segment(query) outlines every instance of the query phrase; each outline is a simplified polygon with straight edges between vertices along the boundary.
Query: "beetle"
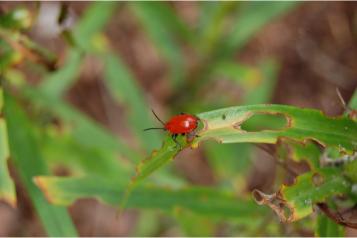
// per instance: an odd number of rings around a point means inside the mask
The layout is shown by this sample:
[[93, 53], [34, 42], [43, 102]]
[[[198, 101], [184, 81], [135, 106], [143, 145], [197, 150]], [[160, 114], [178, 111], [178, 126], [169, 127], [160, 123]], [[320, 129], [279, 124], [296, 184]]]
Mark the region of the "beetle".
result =
[[144, 131], [156, 129], [161, 129], [169, 132], [170, 133], [172, 138], [176, 144], [177, 145], [181, 148], [180, 144], [176, 139], [179, 134], [184, 135], [188, 135], [190, 139], [194, 137], [198, 137], [198, 135], [196, 135], [196, 130], [198, 126], [200, 119], [194, 115], [189, 114], [185, 113], [181, 113], [178, 115], [173, 116], [168, 122], [164, 123], [156, 114], [152, 109], [152, 112], [157, 119], [163, 126], [164, 127], [155, 127], [144, 129]]

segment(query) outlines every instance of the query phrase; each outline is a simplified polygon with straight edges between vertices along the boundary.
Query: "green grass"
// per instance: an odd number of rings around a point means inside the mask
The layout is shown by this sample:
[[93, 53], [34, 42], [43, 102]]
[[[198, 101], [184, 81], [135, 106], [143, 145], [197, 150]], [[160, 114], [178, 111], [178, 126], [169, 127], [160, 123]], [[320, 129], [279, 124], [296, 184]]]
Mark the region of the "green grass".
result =
[[[323, 202], [332, 207], [337, 207], [336, 198], [342, 195], [349, 201], [355, 202], [355, 194], [351, 193], [351, 187], [355, 182], [356, 164], [347, 164], [340, 168], [320, 167], [321, 146], [334, 151], [340, 156], [357, 151], [357, 121], [347, 115], [334, 118], [329, 117], [314, 109], [268, 104], [273, 96], [281, 64], [276, 58], [261, 59], [255, 64], [244, 64], [235, 57], [253, 37], [260, 33], [265, 26], [289, 13], [299, 3], [293, 2], [200, 2], [195, 6], [198, 12], [196, 24], [187, 24], [175, 4], [164, 2], [147, 3], [141, 2], [97, 2], [88, 4], [73, 28], [66, 30], [63, 42], [67, 44], [62, 58], [33, 41], [26, 31], [31, 30], [32, 14], [15, 15], [16, 11], [31, 13], [23, 8], [7, 12], [0, 17], [0, 68], [5, 94], [5, 102], [1, 90], [0, 101], [0, 197], [14, 205], [16, 200], [14, 183], [7, 168], [9, 158], [34, 207], [48, 236], [74, 236], [78, 235], [66, 208], [81, 198], [95, 198], [115, 209], [120, 205], [139, 211], [140, 220], [134, 235], [146, 236], [159, 234], [160, 230], [172, 226], [182, 236], [216, 236], [223, 226], [229, 236], [241, 235], [254, 236], [261, 235], [284, 236], [277, 218], [294, 223], [288, 227], [302, 227], [307, 224], [320, 236], [343, 236], [342, 228], [319, 212], [317, 218], [312, 216], [314, 204]], [[157, 122], [149, 111], [157, 106], [169, 115], [183, 111], [197, 115], [201, 120], [198, 131], [199, 137], [189, 144], [184, 135], [177, 138], [185, 149], [199, 149], [215, 179], [215, 184], [210, 187], [193, 186], [173, 165], [172, 161], [181, 152], [169, 135], [162, 133], [142, 133], [143, 128], [155, 126]], [[146, 91], [134, 72], [135, 68], [118, 50], [107, 26], [116, 29], [118, 16], [124, 13], [130, 15], [129, 22], [138, 28], [133, 30], [149, 42], [166, 68], [166, 75], [159, 80], [165, 80], [165, 102], [161, 102]], [[98, 78], [108, 94], [120, 109], [120, 121], [128, 134], [116, 134], [68, 102], [65, 97], [74, 84], [78, 83], [88, 57], [94, 58], [98, 64]], [[268, 206], [259, 206], [246, 188], [247, 176], [253, 165], [252, 158], [257, 151], [251, 144], [259, 143], [275, 144], [277, 148], [276, 158], [282, 161], [307, 162], [311, 171], [300, 174], [292, 185], [283, 185], [280, 173], [275, 178], [274, 191], [267, 193], [255, 190], [257, 202]], [[42, 80], [36, 85], [28, 83], [29, 74], [17, 65], [23, 65]], [[63, 165], [71, 176], [63, 177], [53, 176], [52, 170]], [[238, 99], [216, 85], [223, 84], [240, 93]], [[357, 96], [356, 92], [348, 105], [356, 109]], [[28, 57], [23, 48], [32, 51], [39, 60]], [[55, 62], [57, 68], [50, 70], [48, 65]], [[321, 177], [321, 183], [315, 184], [316, 175]], [[280, 202], [283, 207], [278, 207], [272, 200]], [[167, 224], [161, 227], [162, 216]]]

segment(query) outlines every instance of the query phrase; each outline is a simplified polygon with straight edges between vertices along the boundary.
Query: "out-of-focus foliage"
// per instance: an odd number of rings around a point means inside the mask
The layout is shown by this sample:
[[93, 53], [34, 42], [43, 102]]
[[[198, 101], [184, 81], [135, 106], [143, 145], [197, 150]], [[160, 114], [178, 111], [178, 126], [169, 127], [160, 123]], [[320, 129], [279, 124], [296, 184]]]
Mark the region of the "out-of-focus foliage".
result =
[[[256, 203], [269, 205], [283, 222], [295, 222], [297, 227], [308, 224], [308, 229], [315, 229], [315, 234], [321, 236], [343, 236], [343, 229], [319, 210], [317, 218], [311, 215], [315, 204], [324, 203], [337, 210], [340, 196], [351, 203], [357, 201], [352, 189], [356, 182], [356, 165], [353, 161], [335, 169], [323, 163], [323, 150], [334, 150], [337, 160], [343, 157], [352, 160], [357, 148], [357, 125], [352, 112], [338, 118], [331, 118], [315, 110], [281, 105], [267, 105], [273, 94], [280, 65], [275, 59], [267, 58], [252, 66], [238, 61], [235, 56], [255, 34], [271, 21], [287, 13], [296, 6], [296, 2], [198, 2], [198, 25], [192, 26], [183, 20], [170, 2], [97, 2], [89, 3], [84, 12], [75, 18], [74, 26], [64, 28], [58, 38], [63, 40], [64, 50], [60, 56], [37, 43], [27, 34], [36, 20], [36, 15], [23, 6], [0, 15], [0, 72], [1, 76], [0, 115], [0, 198], [15, 205], [15, 189], [6, 164], [9, 157], [48, 235], [55, 236], [75, 236], [77, 232], [65, 208], [82, 198], [95, 198], [117, 210], [119, 206], [138, 209], [140, 218], [137, 223], [135, 235], [147, 236], [159, 233], [161, 215], [177, 226], [179, 235], [202, 236], [215, 236], [225, 225], [228, 235], [283, 235], [277, 219], [272, 219], [273, 211]], [[142, 32], [155, 48], [168, 69], [167, 77], [169, 94], [165, 107], [170, 115], [182, 111], [194, 113], [201, 119], [197, 132], [199, 136], [189, 143], [183, 134], [176, 138], [182, 147], [200, 148], [200, 152], [207, 160], [216, 180], [213, 187], [194, 186], [169, 163], [181, 150], [169, 135], [164, 138], [158, 133], [145, 133], [141, 130], [157, 124], [149, 109], [160, 104], [152, 99], [127, 63], [116, 50], [106, 26], [124, 11], [131, 15]], [[245, 181], [248, 172], [253, 165], [251, 158], [258, 151], [250, 143], [266, 143], [278, 145], [277, 160], [284, 163], [290, 160], [307, 163], [310, 171], [296, 176], [293, 184], [283, 186], [281, 179], [277, 178], [275, 194], [267, 194], [255, 189], [254, 197], [247, 191]], [[113, 133], [110, 126], [101, 124], [69, 103], [66, 96], [81, 77], [88, 59], [93, 60], [100, 80], [100, 90], [121, 108], [120, 123], [126, 132]], [[215, 86], [222, 82], [242, 92], [242, 96], [238, 99]], [[60, 16], [65, 18], [71, 4], [62, 4]], [[37, 85], [31, 82], [28, 69], [41, 79]], [[54, 171], [59, 167], [65, 169], [67, 177], [56, 176]], [[350, 103], [350, 108], [356, 108], [357, 96], [356, 92]], [[220, 145], [212, 140], [231, 144]], [[6, 92], [3, 100], [2, 90]]]
[[[231, 192], [208, 188], [198, 187], [191, 187], [176, 189], [171, 189], [149, 185], [140, 187], [134, 191], [127, 204], [128, 207], [147, 208], [155, 208], [174, 212], [174, 209], [186, 209], [199, 214], [206, 216], [225, 218], [236, 218], [238, 213], [241, 218], [251, 216], [258, 216], [268, 211], [262, 207], [258, 207], [250, 200], [244, 199], [237, 197]], [[54, 204], [61, 205], [69, 205], [77, 199], [84, 197], [96, 197], [102, 201], [113, 205], [117, 205], [121, 199], [121, 196], [124, 192], [126, 184], [105, 180], [95, 177], [70, 178], [48, 177], [42, 176], [34, 178], [36, 183], [45, 193], [49, 201]], [[161, 199], [154, 199], [159, 196]]]
[[315, 233], [316, 236], [321, 237], [342, 237], [344, 236], [344, 232], [343, 227], [338, 225], [325, 216], [323, 215], [318, 215], [317, 222], [316, 226], [317, 226]]
[[[31, 126], [24, 113], [16, 103], [12, 97], [6, 94], [5, 101], [5, 110], [6, 120], [8, 123], [8, 131], [10, 148], [12, 159], [14, 162], [24, 184], [38, 212], [40, 218], [47, 230], [49, 236], [76, 236], [76, 231], [72, 222], [65, 208], [52, 205], [45, 199], [44, 195], [33, 182], [33, 178], [37, 175], [41, 175], [48, 174], [48, 170], [46, 165], [42, 158], [39, 150], [33, 135]], [[18, 125], [22, 125], [19, 131]]]
[[13, 206], [15, 206], [16, 202], [16, 197], [14, 184], [11, 178], [7, 167], [7, 163], [10, 156], [9, 149], [7, 126], [5, 118], [3, 117], [4, 113], [3, 111], [4, 103], [4, 98], [3, 91], [0, 87], [0, 116], [1, 114], [0, 121], [0, 164], [1, 162], [0, 169], [0, 190], [1, 198]]

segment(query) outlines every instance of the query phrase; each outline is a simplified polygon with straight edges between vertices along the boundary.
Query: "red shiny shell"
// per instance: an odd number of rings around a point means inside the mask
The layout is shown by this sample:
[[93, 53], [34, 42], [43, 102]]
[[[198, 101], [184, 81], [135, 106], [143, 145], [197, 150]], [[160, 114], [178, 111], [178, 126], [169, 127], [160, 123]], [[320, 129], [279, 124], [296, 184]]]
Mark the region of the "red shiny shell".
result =
[[186, 114], [180, 114], [182, 115], [177, 115], [171, 118], [165, 125], [165, 129], [171, 133], [172, 134], [181, 134], [188, 133], [193, 131], [197, 128], [198, 124], [198, 118], [192, 115]]

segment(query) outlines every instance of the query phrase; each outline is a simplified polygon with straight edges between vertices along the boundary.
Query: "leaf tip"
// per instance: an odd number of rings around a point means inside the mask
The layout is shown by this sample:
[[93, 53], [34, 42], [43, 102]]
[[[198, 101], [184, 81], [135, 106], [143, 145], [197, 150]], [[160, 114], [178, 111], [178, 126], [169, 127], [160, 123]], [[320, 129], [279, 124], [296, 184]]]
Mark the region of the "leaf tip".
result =
[[1, 200], [8, 204], [9, 205], [13, 208], [16, 208], [17, 206], [17, 201], [15, 193], [5, 193], [7, 194], [2, 194], [2, 196]]
[[42, 191], [45, 197], [48, 202], [52, 203], [52, 200], [50, 195], [49, 194], [48, 183], [45, 176], [35, 176], [33, 179], [34, 184]]

